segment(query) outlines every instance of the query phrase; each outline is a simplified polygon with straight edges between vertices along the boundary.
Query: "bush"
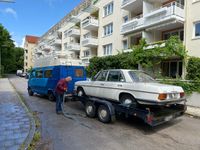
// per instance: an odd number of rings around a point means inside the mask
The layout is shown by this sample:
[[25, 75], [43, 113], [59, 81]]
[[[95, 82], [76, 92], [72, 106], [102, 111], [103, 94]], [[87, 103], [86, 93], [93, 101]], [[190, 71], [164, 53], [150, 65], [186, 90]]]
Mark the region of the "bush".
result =
[[190, 57], [192, 58], [189, 58], [187, 65], [187, 79], [191, 80], [195, 80], [200, 81], [200, 58], [194, 57]]

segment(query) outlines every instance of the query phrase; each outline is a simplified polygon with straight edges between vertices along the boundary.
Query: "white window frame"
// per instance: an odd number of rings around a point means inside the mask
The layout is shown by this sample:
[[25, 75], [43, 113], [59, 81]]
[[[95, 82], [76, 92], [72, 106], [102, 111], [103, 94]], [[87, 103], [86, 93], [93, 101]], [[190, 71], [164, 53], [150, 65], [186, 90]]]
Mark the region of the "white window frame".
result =
[[89, 57], [90, 55], [90, 51], [89, 50], [85, 50], [84, 52], [83, 50], [83, 56], [85, 57]]
[[113, 14], [114, 8], [114, 2], [113, 1], [108, 4], [104, 6], [103, 16], [105, 17], [109, 15]]
[[103, 46], [103, 55], [106, 56], [112, 55], [113, 47], [112, 43], [108, 44]]
[[[123, 49], [126, 50], [127, 50], [129, 46], [128, 45], [128, 39], [126, 39], [122, 41]], [[127, 47], [125, 48], [124, 42], [126, 41], [127, 43]]]
[[196, 34], [196, 24], [199, 24], [200, 26], [200, 21], [197, 21], [193, 23], [193, 38], [195, 39], [199, 39], [200, 38], [200, 34], [199, 36], [194, 35]]
[[112, 35], [113, 31], [113, 23], [110, 23], [106, 25], [102, 28], [104, 28], [103, 33], [103, 37], [106, 36]]

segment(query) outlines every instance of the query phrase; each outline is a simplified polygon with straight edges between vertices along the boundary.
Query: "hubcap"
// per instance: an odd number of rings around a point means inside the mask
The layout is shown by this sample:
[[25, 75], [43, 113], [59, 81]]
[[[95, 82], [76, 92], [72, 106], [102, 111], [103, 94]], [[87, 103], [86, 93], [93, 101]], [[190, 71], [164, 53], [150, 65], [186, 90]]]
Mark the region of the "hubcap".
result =
[[124, 102], [124, 104], [131, 104], [132, 102], [132, 100], [130, 99], [125, 99]]
[[83, 92], [81, 90], [79, 91], [78, 92], [78, 96], [83, 96]]
[[101, 119], [104, 119], [107, 115], [107, 111], [106, 110], [102, 110], [101, 109], [100, 114]]
[[88, 106], [86, 110], [88, 114], [92, 112], [93, 108], [92, 106]]

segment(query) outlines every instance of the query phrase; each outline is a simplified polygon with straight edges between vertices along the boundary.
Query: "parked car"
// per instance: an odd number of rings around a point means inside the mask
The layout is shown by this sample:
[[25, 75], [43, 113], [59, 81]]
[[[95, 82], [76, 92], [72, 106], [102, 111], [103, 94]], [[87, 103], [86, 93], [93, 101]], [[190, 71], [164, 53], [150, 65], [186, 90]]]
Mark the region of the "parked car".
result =
[[101, 71], [96, 75], [92, 81], [80, 81], [75, 83], [75, 88], [77, 92], [78, 96], [86, 96], [84, 95], [91, 96], [101, 98], [110, 99], [108, 100], [114, 101], [125, 104], [129, 104], [131, 103], [135, 104], [152, 105], [159, 105], [172, 104], [180, 102], [185, 101], [185, 96], [182, 87], [163, 84], [158, 83], [151, 77], [145, 73], [141, 71], [135, 70], [131, 70], [115, 69], [113, 70], [105, 70]]
[[19, 75], [21, 77], [25, 77], [26, 76], [26, 72], [25, 74], [24, 72]]
[[16, 73], [17, 76], [19, 76], [24, 72], [21, 70], [17, 70]]
[[55, 66], [41, 67], [33, 68], [28, 81], [28, 92], [31, 97], [34, 93], [35, 93], [48, 96], [49, 100], [53, 101], [55, 97], [55, 93], [54, 91], [58, 81], [62, 78], [64, 78], [68, 76], [70, 76], [72, 77], [72, 81], [69, 82], [68, 87], [68, 91], [69, 93], [73, 93], [74, 91], [74, 85], [76, 81], [85, 80], [86, 80], [86, 75], [85, 68], [82, 66], [65, 66], [59, 65], [61, 66]]

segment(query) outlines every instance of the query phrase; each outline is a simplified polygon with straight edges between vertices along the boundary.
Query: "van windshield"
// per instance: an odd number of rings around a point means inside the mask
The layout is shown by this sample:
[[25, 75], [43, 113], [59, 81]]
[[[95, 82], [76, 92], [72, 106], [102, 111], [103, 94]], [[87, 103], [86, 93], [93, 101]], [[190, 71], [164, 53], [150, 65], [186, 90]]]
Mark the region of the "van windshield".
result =
[[156, 82], [152, 77], [145, 73], [140, 71], [129, 71], [129, 73], [131, 77], [134, 82]]

